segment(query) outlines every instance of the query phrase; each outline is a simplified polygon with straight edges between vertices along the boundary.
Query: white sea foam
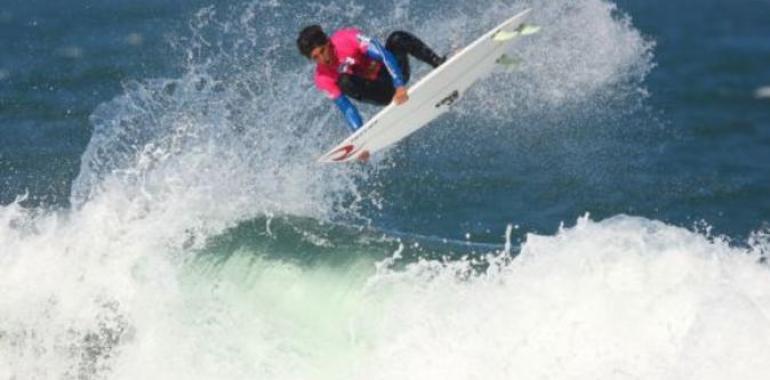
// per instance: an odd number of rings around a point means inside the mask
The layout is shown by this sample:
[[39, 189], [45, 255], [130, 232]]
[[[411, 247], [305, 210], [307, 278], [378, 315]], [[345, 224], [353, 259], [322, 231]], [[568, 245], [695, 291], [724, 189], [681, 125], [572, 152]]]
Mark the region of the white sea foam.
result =
[[[259, 258], [260, 252], [240, 251], [223, 262], [216, 258], [178, 261], [184, 242], [186, 223], [175, 224], [168, 219], [143, 219], [141, 210], [115, 208], [126, 199], [96, 200], [70, 215], [33, 215], [16, 204], [0, 207], [0, 292], [0, 331], [6, 344], [0, 345], [0, 369], [16, 377], [44, 379], [70, 375], [130, 379], [150, 377], [196, 379], [222, 378], [314, 379], [466, 379], [473, 376], [495, 379], [553, 377], [611, 379], [621, 378], [700, 379], [761, 379], [770, 368], [756, 353], [770, 349], [770, 271], [760, 258], [768, 250], [766, 234], [756, 233], [749, 248], [737, 248], [720, 239], [646, 219], [621, 216], [598, 222], [585, 218], [551, 236], [528, 235], [519, 256], [511, 261], [502, 249], [481, 260], [447, 262], [422, 260], [398, 270], [389, 259], [376, 269], [368, 260], [339, 267], [305, 266]], [[483, 261], [490, 265], [484, 272], [473, 268]], [[404, 249], [394, 255], [397, 264]]]
[[687, 379], [763, 378], [770, 365], [755, 353], [770, 350], [770, 269], [759, 263], [762, 248], [740, 249], [691, 231], [640, 218], [618, 217], [597, 223], [581, 218], [575, 227], [563, 230], [554, 236], [529, 235], [519, 257], [509, 264], [495, 265], [484, 275], [472, 275], [466, 263], [417, 262], [406, 270], [379, 275], [367, 290], [380, 309], [377, 319], [366, 313], [357, 320], [374, 344], [362, 363], [360, 377], [379, 379], [411, 378], [432, 379], [465, 379], [475, 377], [490, 379], [537, 379], [547, 377], [570, 379], [607, 379], [630, 378]]
[[766, 87], [761, 87], [756, 90], [755, 93], [755, 97], [760, 99], [765, 98], [770, 98], [770, 86], [764, 86]]
[[[519, 257], [510, 262], [505, 256], [489, 257], [490, 269], [479, 275], [468, 262], [421, 261], [399, 270], [382, 268], [377, 272], [367, 263], [341, 268], [303, 268], [289, 263], [256, 260], [249, 251], [234, 256], [224, 264], [193, 262], [185, 269], [165, 272], [176, 280], [160, 280], [168, 266], [156, 261], [135, 267], [133, 276], [125, 277], [118, 258], [56, 257], [56, 250], [38, 249], [36, 258], [51, 262], [22, 268], [25, 274], [43, 272], [34, 290], [23, 291], [27, 307], [12, 313], [54, 326], [35, 331], [51, 334], [67, 325], [77, 329], [37, 342], [31, 336], [12, 336], [33, 350], [50, 343], [64, 348], [17, 362], [10, 368], [25, 369], [19, 362], [45, 363], [48, 370], [67, 369], [67, 349], [81, 352], [85, 338], [77, 332], [125, 328], [111, 374], [115, 378], [147, 377], [205, 379], [214, 377], [249, 378], [261, 373], [265, 378], [392, 379], [408, 377], [427, 379], [464, 379], [478, 375], [490, 379], [559, 377], [608, 379], [637, 378], [685, 379], [762, 378], [769, 365], [754, 353], [770, 349], [770, 287], [768, 267], [758, 263], [761, 247], [742, 249], [691, 231], [640, 218], [618, 217], [601, 222], [585, 219], [553, 236], [528, 235]], [[116, 318], [111, 308], [100, 304], [105, 289], [126, 314]], [[150, 248], [129, 239], [111, 245], [123, 252]], [[40, 227], [41, 237], [54, 231]], [[90, 321], [91, 314], [102, 314], [98, 321]], [[68, 276], [58, 273], [64, 265]], [[34, 246], [46, 246], [44, 238]], [[39, 297], [47, 294], [67, 297]]]

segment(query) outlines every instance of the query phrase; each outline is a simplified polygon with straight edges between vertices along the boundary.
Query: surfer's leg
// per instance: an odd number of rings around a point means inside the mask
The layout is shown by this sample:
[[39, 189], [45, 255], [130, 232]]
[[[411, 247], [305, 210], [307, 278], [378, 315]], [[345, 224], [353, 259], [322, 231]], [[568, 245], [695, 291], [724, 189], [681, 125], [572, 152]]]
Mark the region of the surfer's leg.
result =
[[[380, 74], [376, 80], [368, 80], [358, 76], [347, 74], [341, 74], [337, 83], [344, 94], [356, 100], [367, 103], [377, 105], [387, 105], [392, 101], [395, 91], [389, 76]], [[385, 72], [384, 68], [381, 72]]]
[[397, 59], [404, 75], [406, 80], [409, 76], [409, 64], [407, 55], [411, 55], [419, 60], [428, 64], [435, 68], [444, 62], [447, 58], [439, 56], [423, 42], [415, 36], [405, 31], [396, 31], [390, 34], [386, 42], [386, 47]]

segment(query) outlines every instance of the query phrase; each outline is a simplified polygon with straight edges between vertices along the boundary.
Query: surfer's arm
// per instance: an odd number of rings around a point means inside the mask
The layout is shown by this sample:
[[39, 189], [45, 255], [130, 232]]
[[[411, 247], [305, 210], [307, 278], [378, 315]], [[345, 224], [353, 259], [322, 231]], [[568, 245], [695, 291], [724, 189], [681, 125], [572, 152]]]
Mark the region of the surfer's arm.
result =
[[368, 41], [366, 53], [368, 57], [382, 62], [388, 71], [392, 79], [395, 88], [403, 87], [405, 84], [400, 66], [392, 53], [385, 48], [375, 39], [368, 39]]
[[345, 95], [341, 95], [334, 99], [333, 100], [334, 102], [343, 114], [347, 122], [351, 132], [354, 132], [362, 126], [363, 122], [361, 117], [357, 109]]

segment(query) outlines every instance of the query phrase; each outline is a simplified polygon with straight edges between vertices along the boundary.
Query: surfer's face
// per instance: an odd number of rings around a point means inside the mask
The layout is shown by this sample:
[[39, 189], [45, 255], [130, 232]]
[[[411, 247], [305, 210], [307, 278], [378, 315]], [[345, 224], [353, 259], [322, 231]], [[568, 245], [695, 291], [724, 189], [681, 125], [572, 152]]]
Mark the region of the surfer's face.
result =
[[331, 44], [332, 43], [328, 42], [325, 44], [317, 47], [313, 49], [310, 55], [311, 59], [313, 59], [316, 63], [328, 65], [332, 63], [332, 49]]

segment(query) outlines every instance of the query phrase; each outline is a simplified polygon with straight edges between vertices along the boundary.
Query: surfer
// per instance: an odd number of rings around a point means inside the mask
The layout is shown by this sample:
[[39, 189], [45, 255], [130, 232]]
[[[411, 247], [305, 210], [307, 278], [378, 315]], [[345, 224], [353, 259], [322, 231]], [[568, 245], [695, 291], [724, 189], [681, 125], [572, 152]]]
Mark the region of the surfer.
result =
[[410, 77], [410, 68], [408, 54], [436, 68], [447, 59], [439, 56], [418, 38], [411, 34], [403, 31], [396, 31], [390, 34], [384, 46], [376, 39], [367, 37], [354, 27], [341, 29], [328, 36], [319, 25], [311, 25], [304, 28], [299, 34], [297, 41], [298, 48], [302, 55], [316, 62], [315, 83], [319, 90], [331, 98], [343, 114], [352, 132], [364, 125], [358, 111], [348, 98], [375, 105], [388, 105], [391, 101], [401, 105], [408, 100], [406, 85]]

